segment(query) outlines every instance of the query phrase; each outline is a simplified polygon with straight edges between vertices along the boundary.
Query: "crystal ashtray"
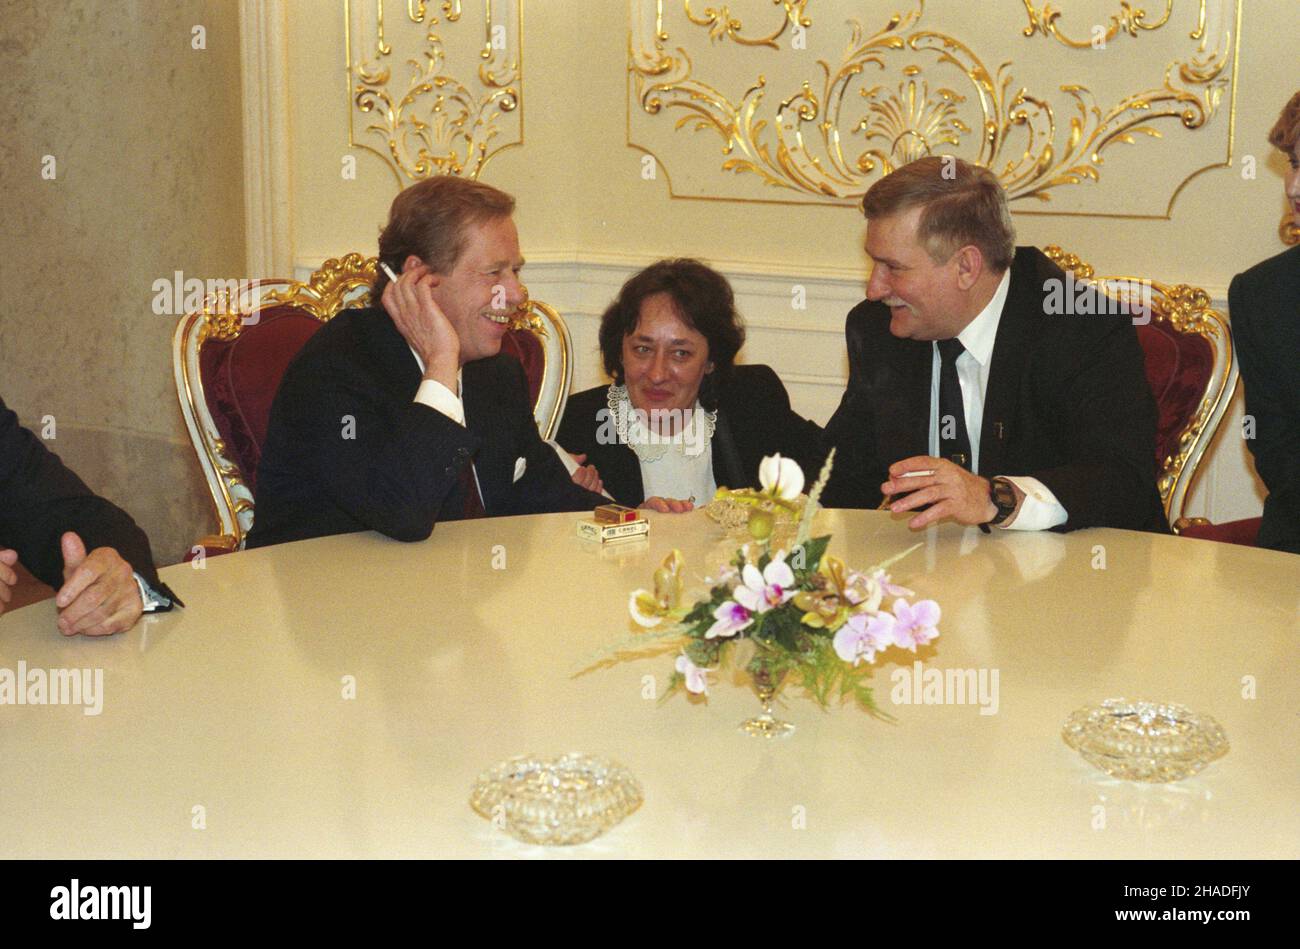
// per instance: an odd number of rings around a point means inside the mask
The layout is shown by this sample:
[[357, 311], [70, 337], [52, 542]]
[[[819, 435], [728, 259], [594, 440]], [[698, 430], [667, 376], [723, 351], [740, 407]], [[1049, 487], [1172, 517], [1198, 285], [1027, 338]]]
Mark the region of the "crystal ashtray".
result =
[[1213, 718], [1200, 715], [1181, 705], [1146, 701], [1131, 701], [1113, 698], [1078, 710], [1067, 719], [1062, 732], [1063, 739], [1087, 761], [1111, 776], [1128, 780], [1151, 782], [1172, 782], [1194, 775], [1229, 751], [1229, 742], [1223, 729]]
[[471, 794], [471, 806], [481, 815], [522, 842], [546, 845], [568, 845], [586, 842], [605, 832], [637, 809], [644, 799], [639, 783], [625, 768], [607, 760], [576, 754], [550, 758], [519, 756], [501, 763], [480, 775]]

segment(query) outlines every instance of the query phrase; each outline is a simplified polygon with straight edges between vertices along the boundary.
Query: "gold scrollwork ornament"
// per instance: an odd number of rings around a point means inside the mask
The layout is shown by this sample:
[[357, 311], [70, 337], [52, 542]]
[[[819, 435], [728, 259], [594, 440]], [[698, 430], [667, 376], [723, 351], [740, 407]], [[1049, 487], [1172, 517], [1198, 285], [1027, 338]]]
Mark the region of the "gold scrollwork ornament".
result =
[[[1093, 28], [1093, 34], [1089, 39], [1079, 40], [1067, 36], [1059, 29], [1058, 22], [1064, 12], [1047, 3], [1038, 9], [1033, 0], [1023, 0], [1030, 23], [1023, 31], [1024, 36], [1031, 37], [1038, 33], [1054, 38], [1066, 46], [1077, 49], [1082, 49], [1103, 47], [1122, 32], [1136, 38], [1140, 31], [1154, 31], [1167, 24], [1173, 11], [1173, 0], [1165, 0], [1164, 14], [1154, 22], [1148, 22], [1146, 9], [1140, 7], [1134, 8], [1129, 2], [1121, 2], [1119, 12], [1110, 16], [1108, 24], [1101, 33], [1102, 25], [1097, 23]], [[1205, 0], [1200, 0], [1201, 7], [1198, 28], [1190, 34], [1192, 39], [1200, 39], [1204, 29], [1205, 17]]]
[[[697, 14], [692, 8], [691, 0], [684, 0], [684, 11], [687, 18], [696, 25], [709, 28], [710, 40], [719, 41], [729, 37], [736, 43], [747, 46], [763, 46], [779, 49], [778, 40], [789, 26], [805, 29], [811, 27], [812, 23], [805, 13], [809, 0], [773, 0], [774, 5], [783, 6], [785, 17], [772, 33], [761, 37], [747, 37], [742, 35], [743, 23], [732, 15], [729, 8], [725, 5], [719, 8], [707, 7]], [[660, 8], [658, 22], [662, 23], [662, 12]]]
[[[475, 72], [483, 91], [477, 91], [450, 73], [445, 42], [439, 33], [432, 32], [439, 20], [428, 14], [426, 0], [408, 0], [408, 18], [414, 23], [429, 22], [420, 59], [407, 59], [411, 75], [403, 90], [394, 80], [392, 69], [380, 58], [373, 62], [349, 61], [354, 82], [348, 107], [373, 118], [363, 131], [383, 143], [376, 149], [350, 136], [350, 144], [377, 152], [389, 164], [399, 182], [447, 173], [476, 179], [489, 158], [502, 147], [491, 147], [501, 131], [496, 119], [502, 114], [514, 112], [519, 107], [521, 74], [518, 60], [499, 55], [493, 41], [492, 0], [485, 0], [484, 40]], [[461, 20], [461, 0], [445, 0], [440, 6], [449, 24]], [[391, 53], [382, 35], [382, 0], [375, 0], [380, 24], [381, 54]]]
[[[1068, 99], [1058, 124], [1058, 105], [1025, 89], [1014, 89], [1009, 62], [992, 74], [970, 47], [954, 37], [936, 31], [913, 30], [925, 8], [921, 0], [912, 11], [893, 14], [884, 26], [869, 36], [858, 21], [851, 21], [852, 36], [839, 63], [817, 62], [824, 76], [818, 86], [807, 79], [772, 108], [764, 106], [769, 84], [761, 74], [737, 103], [694, 75], [690, 55], [681, 47], [671, 54], [657, 36], [652, 49], [629, 47], [629, 67], [639, 108], [651, 116], [669, 108], [681, 113], [675, 127], [714, 131], [723, 139], [721, 170], [756, 175], [768, 186], [834, 200], [859, 199], [875, 174], [883, 175], [912, 159], [970, 141], [976, 154], [965, 156], [995, 171], [1012, 200], [1031, 198], [1046, 202], [1057, 188], [1099, 178], [1104, 151], [1118, 143], [1134, 144], [1140, 136], [1160, 138], [1157, 122], [1174, 120], [1187, 130], [1201, 128], [1218, 109], [1227, 81], [1222, 74], [1230, 59], [1228, 46], [1168, 64], [1162, 86], [1130, 95], [1104, 110], [1087, 87], [1067, 84], [1059, 89]], [[927, 54], [935, 69], [954, 69], [974, 94], [966, 96], [946, 83], [915, 80], [922, 68], [910, 62], [902, 70], [905, 80], [895, 88], [859, 86], [867, 69], [884, 70], [894, 56]], [[959, 116], [959, 107], [970, 100], [981, 111], [976, 129]], [[856, 117], [848, 107], [852, 88], [866, 104], [866, 116]], [[848, 149], [857, 135], [867, 146], [855, 155]]]

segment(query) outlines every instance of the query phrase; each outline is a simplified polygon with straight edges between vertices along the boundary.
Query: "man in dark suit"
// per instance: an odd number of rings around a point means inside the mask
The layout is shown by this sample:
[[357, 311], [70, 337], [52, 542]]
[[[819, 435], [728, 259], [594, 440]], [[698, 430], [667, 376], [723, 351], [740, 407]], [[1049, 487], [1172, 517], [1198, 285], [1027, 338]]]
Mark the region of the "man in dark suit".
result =
[[842, 402], [827, 428], [827, 443], [838, 447], [833, 477], [823, 500], [828, 506], [876, 507], [887, 494], [892, 512], [919, 511], [908, 524], [917, 529], [944, 518], [982, 527], [1067, 530], [1095, 526], [1167, 531], [1155, 481], [1156, 412], [1131, 316], [1113, 312], [1097, 294], [1074, 294], [1063, 272], [1034, 248], [1016, 248], [1005, 192], [990, 171], [953, 158], [934, 156], [906, 165], [873, 185], [863, 200], [868, 223], [866, 249], [874, 263], [865, 301], [849, 313], [846, 330], [851, 377]]
[[[1300, 554], [1300, 246], [1296, 246], [1234, 277], [1229, 290], [1229, 309], [1245, 392], [1245, 412], [1254, 422], [1253, 437], [1247, 440], [1258, 473], [1268, 489], [1257, 545]], [[1290, 168], [1283, 184], [1288, 202], [1300, 222], [1300, 93], [1295, 94], [1284, 109], [1270, 135], [1270, 142], [1285, 153]]]
[[287, 370], [273, 404], [258, 479], [256, 514], [249, 547], [369, 529], [406, 542], [426, 539], [438, 520], [512, 514], [590, 510], [605, 499], [574, 485], [554, 451], [539, 439], [520, 363], [498, 352], [512, 315], [528, 298], [518, 276], [523, 262], [512, 217], [514, 198], [484, 184], [455, 177], [437, 177], [418, 182], [396, 197], [378, 247], [380, 263], [401, 277], [378, 276], [373, 292], [383, 306], [347, 311], [327, 323], [309, 340]]
[[0, 399], [0, 614], [5, 611], [18, 577], [13, 567], [19, 559], [36, 578], [57, 590], [58, 626], [63, 635], [106, 635], [130, 629], [143, 613], [170, 609], [176, 597], [158, 578], [147, 536], [123, 510], [96, 495], [31, 432], [19, 425], [17, 416]]
[[1245, 411], [1254, 424], [1253, 437], [1246, 439], [1258, 473], [1268, 489], [1257, 545], [1300, 554], [1300, 246], [1296, 246], [1234, 277], [1229, 290], [1229, 308], [1245, 393]]

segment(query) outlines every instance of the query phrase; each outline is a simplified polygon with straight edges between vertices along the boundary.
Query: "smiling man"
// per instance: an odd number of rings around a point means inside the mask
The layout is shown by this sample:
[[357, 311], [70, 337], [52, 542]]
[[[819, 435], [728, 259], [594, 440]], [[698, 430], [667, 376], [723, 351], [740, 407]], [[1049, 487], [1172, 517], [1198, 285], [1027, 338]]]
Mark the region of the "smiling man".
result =
[[[574, 484], [553, 450], [539, 438], [521, 365], [499, 351], [511, 317], [528, 298], [519, 277], [523, 261], [513, 220], [514, 198], [488, 185], [455, 177], [435, 177], [414, 184], [396, 197], [379, 242], [380, 273], [372, 292], [382, 306], [344, 311], [315, 333], [288, 368], [275, 398], [258, 475], [256, 518], [247, 546], [254, 547], [311, 537], [372, 529], [404, 542], [427, 539], [437, 521], [499, 515], [589, 510], [607, 500]], [[399, 276], [391, 281], [382, 267]]]
[[865, 300], [850, 312], [845, 326], [851, 376], [841, 404], [826, 429], [827, 444], [838, 448], [834, 473], [823, 500], [829, 506], [874, 508], [888, 495], [893, 512], [913, 512], [908, 524], [919, 529], [944, 518], [986, 528], [1074, 530], [1089, 525], [1167, 531], [1155, 481], [1156, 412], [1132, 318], [1098, 305], [1057, 308], [1066, 274], [1035, 248], [1017, 247], [1005, 193], [990, 171], [954, 158], [932, 156], [906, 165], [874, 184], [862, 202], [868, 221], [866, 250], [874, 262]]

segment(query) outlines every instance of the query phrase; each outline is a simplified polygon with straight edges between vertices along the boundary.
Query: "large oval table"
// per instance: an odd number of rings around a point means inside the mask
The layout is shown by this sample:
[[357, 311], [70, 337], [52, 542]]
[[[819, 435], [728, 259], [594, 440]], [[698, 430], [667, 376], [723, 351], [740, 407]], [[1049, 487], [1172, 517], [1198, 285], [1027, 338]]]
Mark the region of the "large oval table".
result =
[[[820, 513], [818, 533], [833, 532], [832, 554], [863, 568], [920, 540], [924, 546], [895, 568], [895, 577], [942, 604], [941, 637], [918, 655], [931, 668], [997, 671], [998, 705], [900, 703], [896, 682], [918, 657], [893, 649], [875, 667], [876, 698], [892, 723], [847, 705], [824, 711], [799, 693], [783, 694], [778, 710], [798, 731], [778, 741], [749, 737], [736, 724], [758, 708], [755, 693], [736, 677], [716, 676], [706, 704], [680, 695], [658, 701], [671, 669], [672, 655], [641, 658], [574, 675], [592, 656], [629, 633], [626, 602], [673, 546], [683, 550], [692, 577], [709, 574], [734, 547], [704, 515], [654, 515], [648, 541], [602, 549], [574, 536], [573, 514], [441, 524], [427, 542], [407, 546], [372, 534], [324, 538], [167, 568], [162, 575], [189, 605], [110, 639], [63, 639], [48, 601], [0, 617], [0, 667], [103, 669], [103, 712], [90, 716], [77, 706], [0, 705], [0, 854], [10, 857], [412, 857], [567, 856], [690, 857], [1300, 857], [1300, 557], [1124, 530], [1091, 530], [1068, 535], [976, 531], [946, 524], [916, 536], [884, 512]], [[644, 785], [644, 806], [603, 837], [579, 847], [547, 849], [517, 843], [469, 808], [470, 789], [479, 772], [512, 755], [570, 752], [604, 755], [625, 764]], [[1096, 771], [1061, 741], [1061, 724], [1075, 708], [1113, 696], [1178, 701], [1219, 720], [1232, 750], [1193, 779], [1169, 785], [1128, 784]]]

